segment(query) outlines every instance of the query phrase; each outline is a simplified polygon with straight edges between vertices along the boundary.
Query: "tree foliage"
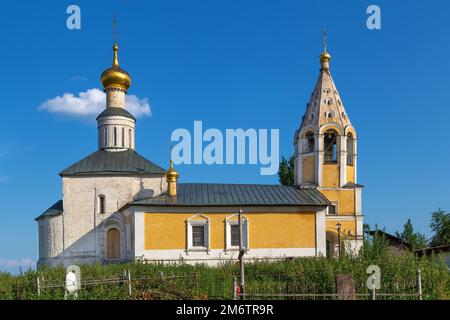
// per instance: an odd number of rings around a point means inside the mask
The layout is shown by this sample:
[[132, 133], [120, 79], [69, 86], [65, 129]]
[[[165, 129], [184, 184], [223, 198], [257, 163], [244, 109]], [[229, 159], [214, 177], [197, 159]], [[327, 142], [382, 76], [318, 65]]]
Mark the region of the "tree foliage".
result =
[[278, 174], [279, 178], [279, 182], [283, 185], [287, 185], [290, 186], [294, 185], [294, 163], [295, 159], [293, 155], [287, 160], [284, 156], [283, 156], [279, 166]]
[[425, 235], [419, 232], [414, 232], [414, 229], [410, 219], [409, 218], [404, 226], [404, 227], [402, 232], [397, 231], [396, 236], [402, 240], [408, 243], [412, 246], [412, 250], [420, 249], [426, 247], [427, 243]]
[[439, 208], [439, 209], [432, 213], [432, 217], [430, 226], [433, 232], [433, 235], [430, 241], [430, 246], [434, 247], [435, 246], [447, 245], [450, 244], [450, 213], [446, 213]]

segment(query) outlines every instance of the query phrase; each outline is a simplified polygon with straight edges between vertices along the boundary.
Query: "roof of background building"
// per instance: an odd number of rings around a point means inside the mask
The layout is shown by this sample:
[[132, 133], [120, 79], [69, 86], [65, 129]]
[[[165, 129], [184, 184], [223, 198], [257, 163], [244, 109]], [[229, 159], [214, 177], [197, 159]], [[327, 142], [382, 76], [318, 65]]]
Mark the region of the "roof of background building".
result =
[[129, 149], [124, 151], [109, 151], [99, 150], [91, 154], [85, 158], [77, 162], [61, 172], [60, 173], [61, 176], [70, 175], [92, 175], [115, 174], [164, 174], [166, 170], [141, 156], [133, 150]]
[[97, 120], [104, 117], [113, 116], [121, 116], [129, 118], [134, 120], [135, 121], [136, 121], [135, 117], [125, 109], [123, 108], [114, 107], [111, 107], [107, 108], [101, 113], [97, 116]]
[[301, 205], [320, 206], [326, 206], [330, 204], [327, 198], [321, 194], [318, 190], [312, 189], [301, 189], [292, 186], [274, 185], [231, 184], [209, 184], [179, 183], [177, 186], [177, 197], [172, 197], [166, 194], [155, 197], [137, 200], [130, 203], [123, 208], [134, 205], [161, 206], [231, 206], [235, 205], [260, 206], [297, 206]]
[[60, 200], [55, 203], [43, 213], [34, 220], [39, 220], [40, 218], [47, 217], [51, 217], [61, 215], [63, 212], [63, 202], [64, 201]]
[[408, 248], [412, 248], [411, 244], [403, 240], [398, 237], [381, 230], [370, 230], [372, 231], [368, 231], [367, 233], [372, 236], [376, 236], [383, 237], [389, 241], [389, 244], [394, 245], [392, 244], [398, 245], [402, 245]]

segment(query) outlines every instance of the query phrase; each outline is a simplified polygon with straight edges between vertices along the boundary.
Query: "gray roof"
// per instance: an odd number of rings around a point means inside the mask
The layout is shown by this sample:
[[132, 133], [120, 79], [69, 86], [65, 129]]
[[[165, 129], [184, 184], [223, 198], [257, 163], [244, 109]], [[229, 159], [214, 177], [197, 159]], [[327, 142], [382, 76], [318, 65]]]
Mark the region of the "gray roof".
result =
[[108, 107], [110, 108], [106, 108], [103, 112], [98, 115], [96, 119], [98, 120], [99, 118], [111, 116], [121, 116], [133, 119], [135, 121], [136, 121], [135, 117], [125, 109], [124, 108], [112, 107]]
[[361, 188], [365, 187], [363, 185], [354, 183], [353, 182], [349, 182], [342, 187], [348, 189], [354, 189]]
[[64, 201], [60, 200], [55, 203], [43, 213], [35, 219], [36, 221], [44, 217], [51, 217], [61, 215], [63, 212], [63, 202]]
[[59, 173], [61, 176], [70, 175], [92, 175], [115, 174], [127, 175], [134, 174], [164, 174], [165, 170], [157, 165], [139, 155], [133, 150], [129, 150], [123, 151], [112, 151], [98, 150]]
[[171, 197], [165, 194], [155, 197], [138, 200], [132, 202], [126, 206], [137, 205], [160, 206], [234, 206], [238, 205], [261, 206], [272, 206], [276, 205], [283, 206], [297, 206], [301, 205], [320, 206], [326, 206], [330, 204], [327, 198], [321, 194], [318, 190], [312, 189], [301, 189], [292, 186], [274, 185], [229, 184], [211, 184], [179, 183], [177, 187], [177, 197]]

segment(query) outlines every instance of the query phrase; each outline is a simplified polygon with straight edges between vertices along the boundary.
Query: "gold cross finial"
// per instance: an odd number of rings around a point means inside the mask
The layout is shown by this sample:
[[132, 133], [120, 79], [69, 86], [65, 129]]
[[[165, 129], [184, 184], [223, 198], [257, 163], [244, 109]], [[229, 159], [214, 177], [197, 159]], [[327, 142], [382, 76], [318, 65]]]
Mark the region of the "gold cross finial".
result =
[[173, 148], [172, 141], [170, 141], [170, 168], [173, 168], [172, 153]]
[[323, 40], [324, 52], [326, 52], [326, 30], [324, 27], [323, 32]]
[[114, 39], [114, 42], [117, 43], [117, 20], [115, 15], [114, 17], [114, 31], [113, 35]]

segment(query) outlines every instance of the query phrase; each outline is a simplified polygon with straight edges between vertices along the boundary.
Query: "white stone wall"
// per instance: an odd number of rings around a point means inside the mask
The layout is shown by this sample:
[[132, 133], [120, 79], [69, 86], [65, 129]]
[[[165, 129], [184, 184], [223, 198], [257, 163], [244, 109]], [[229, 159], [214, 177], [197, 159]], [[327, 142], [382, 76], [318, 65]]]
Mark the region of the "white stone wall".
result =
[[39, 260], [38, 265], [43, 264], [48, 264], [49, 258], [56, 257], [61, 255], [63, 251], [63, 215], [48, 217], [44, 217], [38, 220], [39, 251]]
[[[133, 200], [146, 197], [159, 195], [167, 190], [167, 185], [162, 175], [148, 175], [144, 176], [108, 176], [86, 177], [63, 177], [63, 198], [64, 214], [57, 217], [40, 221], [39, 226], [43, 226], [44, 241], [40, 245], [40, 259], [39, 264], [49, 264], [53, 265], [61, 263], [68, 265], [74, 263], [83, 263], [102, 262], [106, 257], [106, 233], [109, 228], [114, 227], [119, 229], [121, 233], [121, 260], [129, 260], [132, 256], [131, 234], [130, 220], [117, 211], [123, 206]], [[98, 195], [104, 195], [106, 200], [105, 205], [106, 213], [99, 213], [98, 202]]]
[[[111, 116], [109, 117], [101, 118], [98, 122], [98, 141], [99, 149], [108, 149], [111, 151], [121, 151], [127, 149], [135, 149], [135, 121], [129, 118], [120, 116]], [[116, 141], [114, 141], [114, 127], [116, 131]]]
[[109, 107], [115, 107], [124, 108], [125, 106], [125, 98], [126, 94], [125, 91], [115, 88], [110, 88], [106, 90], [106, 106]]

